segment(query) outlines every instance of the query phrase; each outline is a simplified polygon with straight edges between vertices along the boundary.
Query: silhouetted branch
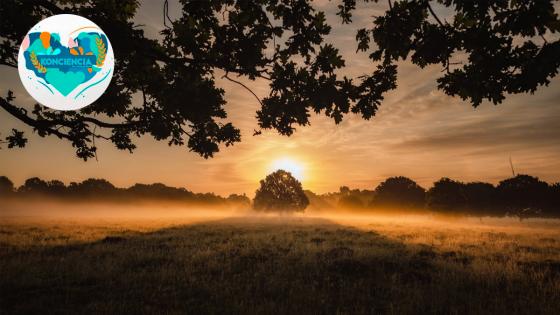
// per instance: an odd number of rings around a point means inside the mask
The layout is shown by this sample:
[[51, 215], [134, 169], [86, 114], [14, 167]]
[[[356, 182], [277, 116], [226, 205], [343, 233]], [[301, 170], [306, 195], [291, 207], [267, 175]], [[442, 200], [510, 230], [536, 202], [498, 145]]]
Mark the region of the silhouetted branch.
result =
[[172, 25], [173, 21], [170, 19], [169, 14], [169, 5], [168, 0], [166, 0], [164, 1], [163, 12], [163, 17], [164, 27], [168, 28], [172, 28], [169, 26], [168, 26], [166, 22], [169, 21]]
[[5, 65], [10, 67], [17, 68], [17, 65], [13, 63], [6, 62], [2, 60], [0, 60], [0, 65]]
[[139, 121], [134, 121], [123, 123], [110, 123], [104, 122], [92, 117], [88, 117], [80, 116], [80, 120], [92, 123], [100, 127], [105, 128], [124, 128], [131, 127], [139, 123]]
[[430, 12], [435, 19], [441, 27], [444, 27], [444, 25], [434, 11], [431, 6], [429, 2], [430, 1], [425, 2], [427, 3], [427, 7]]
[[[81, 116], [76, 120], [73, 121], [56, 119], [45, 119], [37, 120], [27, 115], [27, 111], [11, 104], [5, 99], [0, 97], [0, 106], [9, 113], [21, 121], [29, 126], [48, 133], [53, 134], [61, 138], [72, 140], [72, 137], [61, 131], [62, 127], [67, 127], [71, 128], [81, 122], [88, 122], [103, 128], [125, 128], [133, 126], [139, 122], [121, 123], [110, 123], [104, 122], [92, 117], [85, 117]], [[106, 140], [110, 140], [110, 138], [90, 132], [94, 137]], [[59, 127], [54, 128], [55, 126]]]
[[13, 116], [28, 125], [35, 128], [57, 136], [68, 140], [72, 140], [72, 137], [66, 134], [61, 132], [57, 129], [50, 128], [53, 126], [52, 122], [46, 120], [44, 121], [36, 120], [26, 115], [24, 111], [6, 101], [4, 98], [0, 97], [0, 107], [1, 107]]
[[25, 2], [30, 2], [36, 5], [38, 5], [50, 11], [54, 14], [60, 14], [67, 13], [67, 11], [65, 9], [61, 8], [53, 3], [47, 0], [33, 0], [29, 1], [29, 0]]
[[232, 82], [236, 83], [240, 85], [250, 92], [257, 100], [262, 107], [263, 105], [263, 104], [259, 97], [254, 93], [251, 89], [241, 82], [230, 78], [231, 77], [228, 77], [227, 73], [223, 75], [222, 78], [224, 78]]

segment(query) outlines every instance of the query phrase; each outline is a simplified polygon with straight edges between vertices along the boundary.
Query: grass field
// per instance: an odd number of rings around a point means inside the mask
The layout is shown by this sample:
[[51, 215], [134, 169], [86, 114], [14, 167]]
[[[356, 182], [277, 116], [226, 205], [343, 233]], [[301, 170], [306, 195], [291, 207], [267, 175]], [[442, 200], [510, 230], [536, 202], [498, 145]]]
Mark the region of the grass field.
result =
[[294, 217], [254, 216], [239, 215], [227, 218], [210, 218], [126, 219], [60, 218], [7, 216], [0, 219], [0, 314], [89, 313], [163, 314], [240, 313], [287, 314], [405, 314], [409, 313], [454, 314], [476, 313], [497, 314], [558, 314], [560, 307], [560, 224], [551, 220], [469, 219], [443, 220], [426, 216], [321, 216], [308, 214]]

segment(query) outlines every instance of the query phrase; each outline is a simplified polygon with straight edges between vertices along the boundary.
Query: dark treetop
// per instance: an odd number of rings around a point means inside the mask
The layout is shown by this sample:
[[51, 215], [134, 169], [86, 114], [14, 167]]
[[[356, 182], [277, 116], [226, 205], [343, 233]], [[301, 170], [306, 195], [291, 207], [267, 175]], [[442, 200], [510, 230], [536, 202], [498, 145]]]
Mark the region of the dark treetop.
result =
[[296, 179], [290, 173], [283, 170], [278, 170], [268, 175], [264, 180], [260, 180], [260, 187], [256, 190], [253, 206], [255, 210], [266, 211], [304, 211], [309, 204], [308, 198], [303, 191], [301, 183]]

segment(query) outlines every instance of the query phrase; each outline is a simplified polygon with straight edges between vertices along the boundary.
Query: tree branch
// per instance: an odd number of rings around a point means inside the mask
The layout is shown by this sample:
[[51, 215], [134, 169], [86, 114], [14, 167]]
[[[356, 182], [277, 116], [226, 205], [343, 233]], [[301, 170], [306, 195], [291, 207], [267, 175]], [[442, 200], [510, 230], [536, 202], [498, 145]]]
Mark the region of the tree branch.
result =
[[250, 92], [257, 100], [262, 107], [263, 105], [263, 104], [259, 97], [254, 93], [251, 89], [241, 82], [230, 78], [231, 77], [228, 77], [227, 73], [223, 75], [222, 78], [224, 78], [232, 82], [236, 83], [240, 85]]
[[432, 15], [441, 27], [445, 27], [445, 26], [441, 21], [437, 15], [436, 15], [429, 2], [428, 0], [426, 3], [428, 9]]
[[13, 68], [17, 68], [17, 65], [12, 63], [6, 62], [4, 60], [0, 60], [0, 65], [5, 65]]
[[163, 17], [164, 27], [170, 29], [171, 27], [167, 25], [167, 21], [169, 21], [172, 26], [173, 24], [173, 22], [169, 16], [169, 5], [168, 0], [166, 0], [164, 1], [163, 12]]
[[[71, 140], [69, 136], [61, 132], [58, 129], [50, 128], [57, 125], [71, 127], [79, 121], [88, 122], [103, 128], [125, 128], [132, 127], [138, 124], [140, 122], [136, 121], [125, 123], [110, 123], [104, 122], [92, 117], [86, 117], [80, 116], [77, 121], [74, 122], [60, 119], [56, 120], [37, 120], [27, 115], [25, 111], [11, 104], [5, 99], [0, 97], [0, 106], [10, 114], [26, 124], [30, 126], [56, 135], [61, 138], [65, 138]], [[111, 140], [105, 137], [104, 139]]]
[[50, 11], [54, 14], [60, 14], [67, 13], [67, 10], [61, 8], [48, 0], [33, 0], [31, 1], [25, 1], [27, 2], [31, 2], [36, 5], [38, 5]]
[[19, 108], [11, 104], [6, 100], [0, 96], [0, 106], [10, 114], [26, 124], [39, 130], [44, 131], [50, 134], [54, 134], [60, 138], [62, 138], [73, 141], [73, 139], [68, 135], [59, 131], [59, 130], [51, 128], [53, 122], [36, 120], [28, 116]]
[[85, 117], [81, 116], [80, 119], [86, 122], [89, 122], [103, 128], [122, 128], [131, 127], [136, 125], [140, 122], [138, 121], [133, 121], [125, 123], [110, 123], [104, 122], [92, 117]]

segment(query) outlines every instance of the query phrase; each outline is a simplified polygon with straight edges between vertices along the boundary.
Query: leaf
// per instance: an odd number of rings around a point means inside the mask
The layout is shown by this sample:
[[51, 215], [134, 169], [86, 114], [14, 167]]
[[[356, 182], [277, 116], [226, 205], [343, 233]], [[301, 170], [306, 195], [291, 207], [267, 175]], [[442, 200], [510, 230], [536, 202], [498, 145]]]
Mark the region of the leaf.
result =
[[6, 137], [6, 141], [8, 142], [8, 148], [14, 148], [16, 147], [21, 148], [25, 147], [26, 144], [28, 140], [24, 136], [24, 132], [16, 130], [17, 129], [12, 129], [11, 131], [11, 135], [10, 135]]

